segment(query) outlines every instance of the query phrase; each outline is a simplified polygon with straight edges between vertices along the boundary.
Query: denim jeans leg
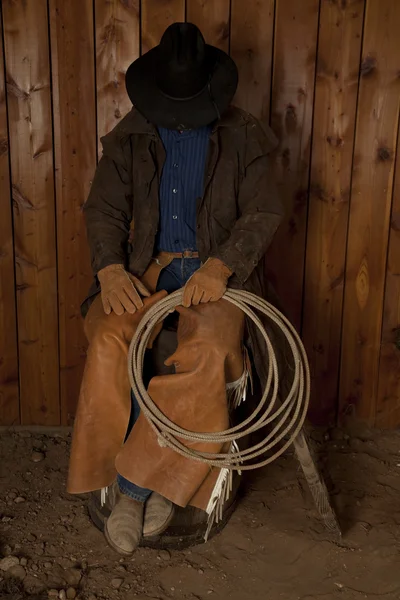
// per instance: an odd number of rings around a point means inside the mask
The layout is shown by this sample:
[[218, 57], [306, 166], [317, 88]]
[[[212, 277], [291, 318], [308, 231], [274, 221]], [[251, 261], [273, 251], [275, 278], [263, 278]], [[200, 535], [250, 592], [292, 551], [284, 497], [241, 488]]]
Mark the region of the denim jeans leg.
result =
[[124, 477], [118, 473], [117, 479], [119, 490], [125, 495], [131, 498], [140, 502], [145, 502], [149, 498], [152, 493], [152, 490], [138, 486], [128, 480]]
[[182, 259], [182, 266], [181, 285], [184, 286], [193, 274], [201, 267], [201, 263], [200, 259], [195, 259]]

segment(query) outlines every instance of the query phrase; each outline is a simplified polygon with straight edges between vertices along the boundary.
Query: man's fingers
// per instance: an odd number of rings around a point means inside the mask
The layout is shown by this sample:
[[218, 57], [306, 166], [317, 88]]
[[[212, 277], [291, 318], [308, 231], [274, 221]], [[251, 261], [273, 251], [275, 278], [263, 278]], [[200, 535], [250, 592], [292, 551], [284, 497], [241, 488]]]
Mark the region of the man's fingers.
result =
[[184, 290], [182, 304], [184, 307], [188, 308], [190, 307], [192, 303], [192, 299], [195, 287], [191, 284], [189, 283], [185, 286]]
[[130, 314], [134, 314], [143, 305], [142, 301], [138, 295], [138, 297], [141, 304], [142, 302], [141, 306], [138, 307], [131, 297], [126, 291], [127, 290], [123, 290], [119, 295], [119, 298], [125, 310]]
[[108, 300], [114, 313], [119, 316], [123, 314], [124, 312], [124, 308], [120, 300], [118, 295], [114, 292], [113, 292], [108, 296]]
[[154, 298], [154, 303], [168, 294], [164, 292], [152, 295], [140, 281], [130, 274], [126, 273], [128, 277], [124, 276], [124, 282], [120, 281], [105, 293], [103, 289], [102, 296], [101, 295], [104, 312], [109, 315], [112, 311], [119, 316], [126, 312], [133, 314], [138, 310], [144, 307], [142, 296], [149, 299], [152, 305]]
[[194, 305], [196, 306], [202, 302], [202, 298], [204, 294], [204, 290], [195, 286], [194, 291], [192, 298], [192, 305]]
[[135, 310], [143, 307], [143, 302], [138, 292], [133, 284], [132, 285], [128, 285], [124, 286], [123, 291], [135, 308]]
[[213, 301], [212, 295], [209, 293], [205, 291], [204, 292], [201, 298], [200, 302], [203, 303], [208, 303], [212, 301]]
[[103, 294], [101, 295], [102, 303], [105, 314], [109, 315], [111, 312], [111, 306], [109, 301], [107, 297]]
[[151, 294], [149, 291], [141, 281], [136, 277], [130, 274], [128, 274], [130, 280], [135, 288], [137, 289], [141, 296], [145, 297], [149, 297]]
[[142, 297], [150, 297], [151, 295], [150, 291], [145, 287], [143, 283], [138, 280], [136, 284], [137, 289]]
[[213, 294], [210, 294], [209, 302], [216, 302], [220, 300], [223, 296], [223, 294], [214, 292]]

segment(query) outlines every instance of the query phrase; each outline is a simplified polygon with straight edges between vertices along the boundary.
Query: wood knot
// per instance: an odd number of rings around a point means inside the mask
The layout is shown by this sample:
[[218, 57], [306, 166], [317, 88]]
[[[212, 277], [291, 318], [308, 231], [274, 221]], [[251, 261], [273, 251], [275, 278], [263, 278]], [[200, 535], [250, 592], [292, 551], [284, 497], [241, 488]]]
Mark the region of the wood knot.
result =
[[120, 0], [121, 4], [127, 9], [135, 10], [138, 15], [139, 11], [139, 0]]
[[21, 191], [16, 185], [12, 185], [12, 198], [14, 207], [18, 216], [22, 210], [37, 210], [37, 209], [29, 198], [21, 192]]
[[343, 284], [344, 278], [344, 271], [342, 268], [342, 270], [338, 275], [338, 276], [333, 279], [330, 284], [329, 289], [331, 292]]
[[294, 105], [292, 104], [288, 104], [286, 108], [286, 112], [285, 119], [286, 127], [288, 131], [294, 131], [297, 127], [297, 118], [296, 109]]
[[299, 87], [298, 90], [298, 96], [297, 96], [299, 104], [301, 104], [305, 99], [307, 95], [305, 89], [301, 87]]
[[334, 5], [338, 5], [340, 8], [345, 9], [347, 6], [347, 1], [349, 0], [328, 0], [330, 3]]
[[310, 189], [310, 193], [317, 199], [323, 202], [328, 202], [328, 198], [324, 190], [320, 184], [314, 183], [316, 184], [311, 184]]
[[360, 332], [358, 332], [356, 342], [358, 346], [362, 347], [366, 346], [368, 340], [367, 339], [365, 335], [364, 335]]
[[308, 190], [304, 189], [298, 189], [295, 195], [295, 204], [294, 209], [296, 213], [300, 211], [307, 205], [308, 199]]
[[318, 354], [323, 355], [325, 350], [324, 351], [324, 346], [320, 343], [318, 344], [314, 344], [313, 347], [313, 351]]
[[361, 263], [356, 279], [355, 285], [356, 289], [356, 294], [359, 307], [364, 310], [367, 304], [369, 296], [370, 290], [370, 281], [368, 265], [365, 258]]
[[377, 155], [378, 161], [383, 162], [390, 160], [391, 160], [392, 156], [392, 153], [390, 149], [384, 146], [378, 148]]
[[218, 39], [220, 39], [222, 41], [226, 40], [230, 37], [229, 36], [230, 31], [229, 24], [230, 23], [224, 22], [220, 24], [219, 28]]
[[0, 140], [0, 156], [7, 153], [8, 151], [8, 140], [5, 138], [1, 139]]
[[394, 211], [392, 215], [391, 222], [391, 227], [394, 231], [399, 232], [400, 230], [400, 212], [398, 212]]
[[344, 139], [339, 136], [327, 136], [326, 141], [333, 147], [340, 147], [344, 145]]
[[373, 73], [377, 66], [377, 62], [376, 58], [370, 55], [368, 55], [362, 60], [360, 72], [361, 76], [365, 77], [370, 75]]

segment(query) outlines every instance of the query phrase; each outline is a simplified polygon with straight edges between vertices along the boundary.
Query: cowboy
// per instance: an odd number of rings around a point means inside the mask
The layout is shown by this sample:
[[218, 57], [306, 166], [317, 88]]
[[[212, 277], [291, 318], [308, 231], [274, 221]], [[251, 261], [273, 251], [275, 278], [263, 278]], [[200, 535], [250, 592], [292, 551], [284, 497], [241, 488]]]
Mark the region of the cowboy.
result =
[[[151, 398], [166, 416], [186, 430], [214, 432], [229, 427], [229, 390], [242, 390], [246, 368], [246, 356], [249, 351], [261, 381], [265, 374], [262, 345], [255, 328], [246, 324], [242, 311], [222, 298], [228, 286], [248, 290], [260, 296], [270, 298], [262, 259], [282, 219], [282, 208], [274, 187], [270, 154], [277, 144], [273, 132], [248, 113], [230, 106], [239, 81], [235, 64], [225, 52], [206, 44], [200, 30], [191, 23], [175, 23], [166, 30], [159, 45], [133, 62], [126, 73], [126, 88], [134, 108], [102, 141], [103, 151], [84, 210], [95, 283], [82, 309], [89, 346], [75, 422], [68, 485], [71, 494], [103, 489], [111, 490], [113, 507], [104, 532], [110, 545], [123, 556], [132, 554], [143, 536], [163, 532], [172, 518], [174, 505], [207, 509], [219, 472], [161, 446], [131, 393], [127, 370], [127, 348], [144, 313], [162, 297], [183, 287], [183, 306], [179, 308], [178, 345], [166, 364], [174, 367], [172, 374], [153, 376], [147, 389]], [[222, 452], [220, 445], [199, 443], [190, 446], [206, 452]]]

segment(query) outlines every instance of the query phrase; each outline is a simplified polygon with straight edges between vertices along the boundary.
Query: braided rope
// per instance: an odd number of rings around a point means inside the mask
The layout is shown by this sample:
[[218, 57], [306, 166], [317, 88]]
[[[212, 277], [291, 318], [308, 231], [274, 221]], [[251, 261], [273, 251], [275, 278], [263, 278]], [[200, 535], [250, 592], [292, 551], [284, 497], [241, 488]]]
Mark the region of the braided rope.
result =
[[[224, 431], [211, 433], [190, 431], [180, 427], [167, 418], [158, 408], [147, 392], [142, 379], [144, 356], [153, 328], [181, 304], [183, 291], [179, 290], [161, 300], [145, 313], [131, 342], [128, 355], [128, 370], [131, 387], [143, 413], [153, 429], [161, 446], [168, 447], [185, 457], [217, 467], [240, 471], [251, 470], [267, 465], [279, 457], [296, 439], [303, 425], [309, 405], [310, 389], [310, 375], [307, 357], [304, 347], [295, 329], [285, 316], [269, 303], [249, 292], [229, 289], [223, 298], [242, 310], [260, 330], [266, 345], [268, 362], [268, 376], [262, 398], [251, 415], [241, 423]], [[284, 333], [292, 353], [294, 366], [294, 375], [292, 385], [287, 397], [278, 399], [279, 374], [277, 361], [272, 344], [259, 318], [253, 308], [266, 316]], [[218, 454], [199, 451], [187, 447], [181, 440], [192, 442], [226, 443], [236, 441], [268, 425], [272, 427], [261, 442], [244, 450]], [[261, 456], [273, 450], [266, 458]]]

